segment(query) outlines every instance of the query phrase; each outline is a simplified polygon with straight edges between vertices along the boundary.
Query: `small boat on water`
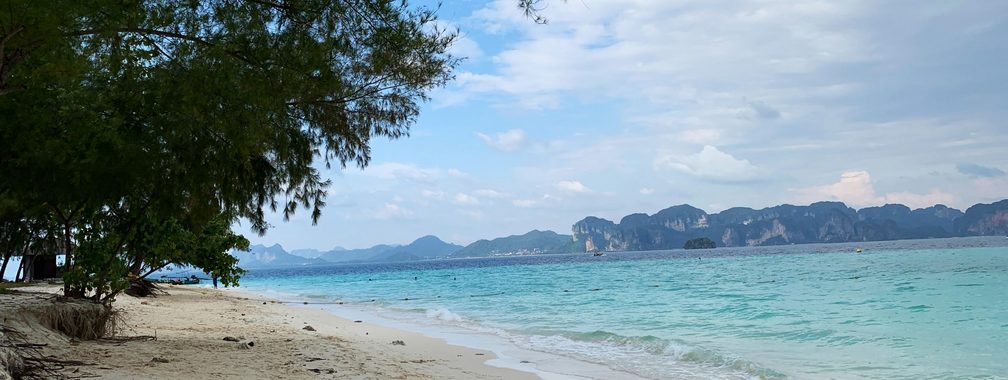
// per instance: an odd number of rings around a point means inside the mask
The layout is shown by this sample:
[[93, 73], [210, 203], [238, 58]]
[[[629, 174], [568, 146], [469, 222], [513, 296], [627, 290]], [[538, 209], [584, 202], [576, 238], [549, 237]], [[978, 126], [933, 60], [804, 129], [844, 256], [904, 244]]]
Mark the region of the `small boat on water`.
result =
[[154, 282], [159, 283], [177, 285], [191, 285], [200, 284], [200, 279], [194, 275], [187, 277], [173, 277], [163, 275]]
[[861, 253], [864, 251], [860, 248], [856, 248], [855, 253]]
[[605, 254], [597, 249], [594, 245], [590, 237], [586, 242], [586, 252], [588, 253], [592, 253], [593, 256], [597, 257], [601, 256], [605, 256]]

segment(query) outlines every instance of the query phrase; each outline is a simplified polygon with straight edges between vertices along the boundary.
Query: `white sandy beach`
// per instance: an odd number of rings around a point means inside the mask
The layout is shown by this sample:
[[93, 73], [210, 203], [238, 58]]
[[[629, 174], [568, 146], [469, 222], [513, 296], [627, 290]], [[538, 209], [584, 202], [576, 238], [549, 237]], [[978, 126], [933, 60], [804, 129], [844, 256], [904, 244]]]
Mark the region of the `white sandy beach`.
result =
[[[26, 335], [27, 341], [43, 345], [40, 352], [46, 356], [85, 363], [63, 367], [62, 375], [79, 378], [96, 377], [116, 379], [175, 378], [330, 378], [385, 379], [427, 378], [446, 379], [534, 379], [539, 377], [531, 373], [490, 366], [484, 362], [494, 358], [493, 353], [449, 344], [442, 340], [374, 324], [343, 319], [322, 310], [286, 305], [266, 298], [206, 288], [177, 286], [164, 288], [168, 294], [150, 298], [135, 298], [121, 294], [114, 305], [123, 311], [125, 325], [120, 333], [122, 337], [152, 335], [157, 339], [121, 342], [99, 341], [75, 341], [39, 325], [21, 308], [40, 298], [50, 297], [56, 289], [50, 286], [19, 288], [15, 294], [0, 294], [0, 313], [6, 326]], [[238, 342], [224, 341], [224, 337], [238, 337]]]

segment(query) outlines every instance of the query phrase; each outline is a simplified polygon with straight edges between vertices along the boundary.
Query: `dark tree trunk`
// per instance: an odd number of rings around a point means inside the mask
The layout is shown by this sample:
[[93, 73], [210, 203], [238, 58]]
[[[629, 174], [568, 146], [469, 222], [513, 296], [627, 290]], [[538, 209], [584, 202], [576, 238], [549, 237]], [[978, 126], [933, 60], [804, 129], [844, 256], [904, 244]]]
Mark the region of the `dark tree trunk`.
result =
[[[63, 241], [64, 249], [63, 251], [65, 259], [64, 262], [64, 266], [66, 271], [70, 271], [72, 267], [71, 239], [70, 226], [69, 222], [65, 222], [64, 227], [64, 232]], [[70, 284], [65, 282], [64, 285], [64, 296], [72, 296], [71, 291]]]
[[34, 255], [25, 255], [27, 256], [22, 256], [20, 272], [21, 280], [27, 282], [32, 280], [31, 275], [33, 264], [35, 257]]
[[[72, 234], [71, 236], [72, 222], [76, 210], [67, 215], [62, 212], [59, 208], [54, 208], [55, 213], [59, 220], [62, 234], [61, 238], [64, 257], [64, 268], [65, 272], [69, 272], [73, 267], [72, 242]], [[71, 297], [77, 296], [78, 298], [83, 297], [83, 289], [72, 289], [70, 283], [64, 282], [64, 296]]]
[[0, 279], [2, 279], [2, 275], [6, 273], [6, 269], [13, 252], [7, 252], [4, 256], [2, 265], [0, 265]]
[[22, 256], [18, 266], [17, 272], [16, 273], [14, 279], [15, 282], [19, 282], [21, 281], [21, 277], [25, 264], [27, 256]]
[[[0, 281], [2, 281], [4, 275], [10, 259], [15, 251], [12, 234], [8, 234], [7, 239], [7, 244], [4, 245], [3, 250], [4, 254], [3, 258], [3, 262], [0, 266]], [[9, 225], [2, 226], [3, 228], [8, 231], [11, 229]]]

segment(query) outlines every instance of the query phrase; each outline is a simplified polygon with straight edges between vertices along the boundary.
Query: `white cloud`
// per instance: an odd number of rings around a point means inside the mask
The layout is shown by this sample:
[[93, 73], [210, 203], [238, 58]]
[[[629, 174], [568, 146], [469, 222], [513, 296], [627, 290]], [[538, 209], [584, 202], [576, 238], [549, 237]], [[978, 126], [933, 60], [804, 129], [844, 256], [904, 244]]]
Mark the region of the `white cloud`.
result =
[[524, 208], [532, 208], [537, 207], [545, 203], [550, 200], [557, 200], [557, 198], [548, 194], [544, 194], [541, 198], [537, 199], [517, 199], [512, 201], [512, 204], [517, 207]]
[[870, 175], [867, 171], [860, 170], [843, 172], [838, 182], [827, 185], [794, 190], [799, 196], [801, 203], [807, 203], [825, 200], [831, 200], [840, 201], [857, 208], [876, 206], [889, 203], [900, 203], [912, 208], [928, 207], [937, 204], [954, 205], [958, 203], [958, 198], [952, 195], [936, 189], [926, 194], [921, 194], [909, 192], [895, 192], [884, 194], [877, 194], [875, 187]]
[[911, 208], [923, 208], [932, 206], [937, 204], [952, 205], [956, 205], [960, 202], [957, 196], [934, 189], [926, 194], [919, 194], [908, 192], [899, 192], [889, 193], [885, 195], [886, 203], [896, 203], [903, 204]]
[[443, 191], [438, 191], [426, 190], [426, 189], [421, 192], [422, 196], [426, 198], [436, 199], [439, 200], [444, 198], [445, 194]]
[[432, 182], [442, 176], [442, 172], [440, 169], [428, 168], [422, 168], [412, 164], [408, 164], [393, 162], [388, 162], [367, 167], [363, 171], [364, 175], [380, 179], [395, 180], [408, 180], [422, 182]]
[[968, 184], [978, 197], [980, 201], [987, 202], [991, 202], [1003, 199], [1008, 198], [1008, 190], [1008, 177], [1002, 176], [1003, 177], [989, 178], [976, 178]]
[[[873, 57], [864, 32], [842, 21], [865, 10], [858, 4], [819, 3], [812, 5], [759, 2], [724, 4], [701, 1], [639, 1], [635, 0], [595, 2], [589, 7], [573, 4], [549, 7], [550, 25], [539, 28], [529, 27], [528, 19], [515, 18], [514, 0], [498, 0], [476, 14], [477, 18], [497, 30], [510, 27], [523, 34], [525, 38], [494, 57], [500, 69], [494, 74], [467, 73], [463, 86], [472, 91], [500, 91], [514, 95], [522, 105], [531, 97], [547, 102], [563, 98], [565, 91], [576, 95], [591, 94], [655, 102], [709, 95], [708, 84], [723, 83], [757, 84], [777, 74], [807, 73], [829, 64], [866, 60]], [[775, 112], [763, 113], [756, 112], [771, 117]]]
[[492, 189], [480, 189], [473, 192], [474, 195], [479, 197], [493, 199], [499, 199], [507, 197], [507, 195]]
[[655, 190], [651, 188], [646, 187], [639, 189], [639, 193], [642, 195], [649, 195], [654, 194]]
[[[556, 107], [576, 112], [586, 107], [613, 108], [609, 115], [623, 115], [622, 125], [641, 136], [639, 143], [606, 156], [619, 158], [644, 151], [652, 158], [667, 152], [689, 154], [684, 144], [707, 145], [727, 150], [740, 161], [746, 157], [769, 174], [784, 174], [802, 177], [854, 167], [872, 167], [874, 173], [888, 175], [926, 165], [950, 165], [948, 157], [1008, 168], [997, 153], [979, 153], [976, 144], [1000, 150], [1008, 140], [1004, 130], [1003, 92], [996, 87], [976, 85], [975, 77], [1006, 79], [1002, 63], [1008, 53], [984, 48], [997, 45], [1008, 30], [1000, 15], [1008, 13], [1008, 2], [928, 3], [909, 8], [890, 2], [827, 2], [796, 3], [773, 1], [714, 2], [703, 0], [662, 1], [612, 0], [591, 2], [587, 7], [577, 2], [554, 1], [548, 12], [550, 25], [535, 28], [513, 8], [514, 0], [495, 0], [476, 12], [472, 20], [502, 33], [503, 51], [488, 51], [494, 65], [462, 68], [457, 89], [480, 101], [533, 107]], [[597, 154], [597, 147], [617, 137], [611, 129], [588, 122], [580, 129], [593, 138], [550, 152], [573, 155], [577, 148]], [[698, 169], [673, 158], [681, 170], [701, 178], [724, 181], [723, 176], [699, 173]], [[950, 141], [970, 144], [945, 150], [942, 159], [927, 150]], [[542, 163], [543, 170], [558, 166], [575, 167], [577, 162]], [[704, 197], [735, 198], [734, 194], [709, 192]], [[940, 120], [942, 125], [922, 126], [926, 120]], [[785, 192], [786, 184], [774, 188], [775, 193]], [[773, 193], [752, 197], [772, 200]], [[906, 88], [914, 88], [913, 96], [904, 96]], [[848, 157], [856, 149], [858, 157]]]
[[393, 203], [385, 203], [383, 207], [374, 212], [374, 217], [378, 219], [384, 219], [407, 218], [413, 216], [413, 212], [400, 206], [400, 205]]
[[513, 129], [502, 133], [498, 133], [495, 137], [492, 137], [482, 133], [477, 133], [477, 136], [489, 146], [498, 150], [508, 152], [519, 150], [525, 146], [527, 142], [527, 136], [523, 129]]
[[668, 155], [658, 158], [655, 163], [656, 168], [670, 169], [703, 179], [730, 182], [739, 182], [757, 179], [760, 175], [760, 169], [753, 165], [746, 159], [738, 159], [729, 154], [723, 152], [711, 145], [705, 145], [701, 151], [695, 154], [679, 157]]
[[592, 191], [584, 185], [579, 181], [560, 181], [555, 184], [556, 188], [563, 191], [574, 193], [586, 193]]
[[[805, 201], [858, 197], [864, 202], [948, 202], [950, 192], [961, 200], [954, 208], [1005, 198], [1008, 176], [970, 178], [956, 172], [956, 163], [974, 163], [1008, 172], [1005, 90], [994, 83], [1008, 83], [1008, 49], [996, 49], [1008, 34], [1008, 1], [898, 3], [882, 1], [787, 2], [777, 1], [640, 0], [550, 1], [550, 26], [533, 25], [514, 8], [514, 0], [489, 0], [485, 12], [466, 18], [473, 5], [464, 1], [445, 2], [445, 13], [460, 20], [483, 53], [482, 58], [462, 62], [454, 82], [432, 93], [432, 107], [426, 107], [409, 141], [374, 141], [375, 163], [403, 157], [425, 157], [423, 163], [367, 176], [345, 171], [356, 178], [335, 179], [319, 229], [297, 220], [296, 228], [287, 228], [276, 218], [280, 236], [298, 236], [292, 246], [331, 245], [369, 246], [376, 243], [405, 242], [429, 233], [473, 240], [523, 232], [535, 227], [563, 230], [588, 214], [617, 218], [628, 213], [662, 209], [672, 202], [723, 208], [742, 205], [758, 208], [796, 200], [802, 193], [792, 188], [812, 188]], [[746, 162], [761, 169], [758, 181], [722, 186], [702, 183], [720, 180], [699, 163], [706, 144], [730, 163]], [[409, 209], [417, 220], [368, 220], [347, 224], [342, 215], [371, 215], [386, 202]], [[831, 187], [847, 168], [868, 168], [874, 180]], [[591, 196], [556, 190], [557, 180], [590, 179]], [[472, 145], [497, 144], [499, 148], [457, 149], [460, 130], [451, 125], [479, 126], [461, 133]], [[524, 144], [509, 143], [502, 132], [527, 127]], [[479, 199], [480, 206], [459, 206], [454, 202], [457, 192]], [[467, 211], [484, 211], [487, 219], [477, 224], [465, 216]], [[487, 186], [507, 196], [496, 199], [476, 190]], [[479, 26], [492, 23], [502, 33], [490, 35]], [[542, 192], [564, 195], [565, 199], [542, 199]], [[524, 108], [557, 108], [556, 112], [531, 112]], [[637, 194], [645, 185], [657, 190], [653, 195]], [[422, 196], [422, 189], [438, 190], [443, 194]], [[468, 174], [450, 171], [451, 166], [473, 171]], [[515, 149], [507, 156], [496, 149]], [[672, 163], [691, 174], [679, 174]], [[657, 162], [667, 171], [654, 172]], [[391, 201], [399, 193], [405, 201]]]
[[721, 137], [720, 131], [712, 129], [691, 129], [679, 133], [678, 138], [685, 142], [695, 144], [707, 144], [716, 143]]
[[479, 199], [473, 196], [463, 193], [457, 193], [454, 198], [455, 203], [462, 205], [477, 205], [480, 203]]
[[517, 207], [526, 208], [531, 208], [536, 206], [542, 202], [540, 200], [532, 199], [517, 199], [512, 201], [512, 204]]
[[877, 196], [870, 175], [867, 171], [849, 171], [842, 173], [839, 181], [833, 184], [797, 190], [803, 197], [803, 203], [807, 203], [822, 200], [832, 200], [841, 201], [855, 207], [876, 206], [884, 203], [884, 197]]
[[464, 178], [470, 175], [457, 169], [445, 169], [433, 167], [421, 167], [415, 164], [395, 162], [385, 162], [379, 164], [371, 165], [363, 169], [360, 173], [364, 176], [383, 180], [416, 182], [428, 185], [434, 185], [440, 180], [448, 178]]
[[449, 53], [458, 57], [463, 57], [470, 60], [477, 60], [483, 57], [484, 54], [477, 42], [465, 35], [459, 35], [453, 44], [449, 49]]

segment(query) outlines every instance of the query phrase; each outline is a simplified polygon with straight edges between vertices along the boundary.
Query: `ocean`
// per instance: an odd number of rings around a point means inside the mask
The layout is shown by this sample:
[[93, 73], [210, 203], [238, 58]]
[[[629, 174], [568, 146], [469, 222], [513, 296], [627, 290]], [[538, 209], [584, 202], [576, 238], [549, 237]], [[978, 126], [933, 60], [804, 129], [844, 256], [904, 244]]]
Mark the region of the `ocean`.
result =
[[[655, 379], [1008, 379], [1008, 238], [982, 237], [857, 243], [609, 253], [601, 258], [583, 254], [440, 260], [393, 264], [356, 264], [250, 271], [241, 281], [244, 290], [326, 305], [335, 313], [350, 311], [437, 330], [438, 326], [492, 336], [522, 350], [604, 366], [616, 373]], [[567, 373], [599, 378], [576, 371], [575, 365]]]

